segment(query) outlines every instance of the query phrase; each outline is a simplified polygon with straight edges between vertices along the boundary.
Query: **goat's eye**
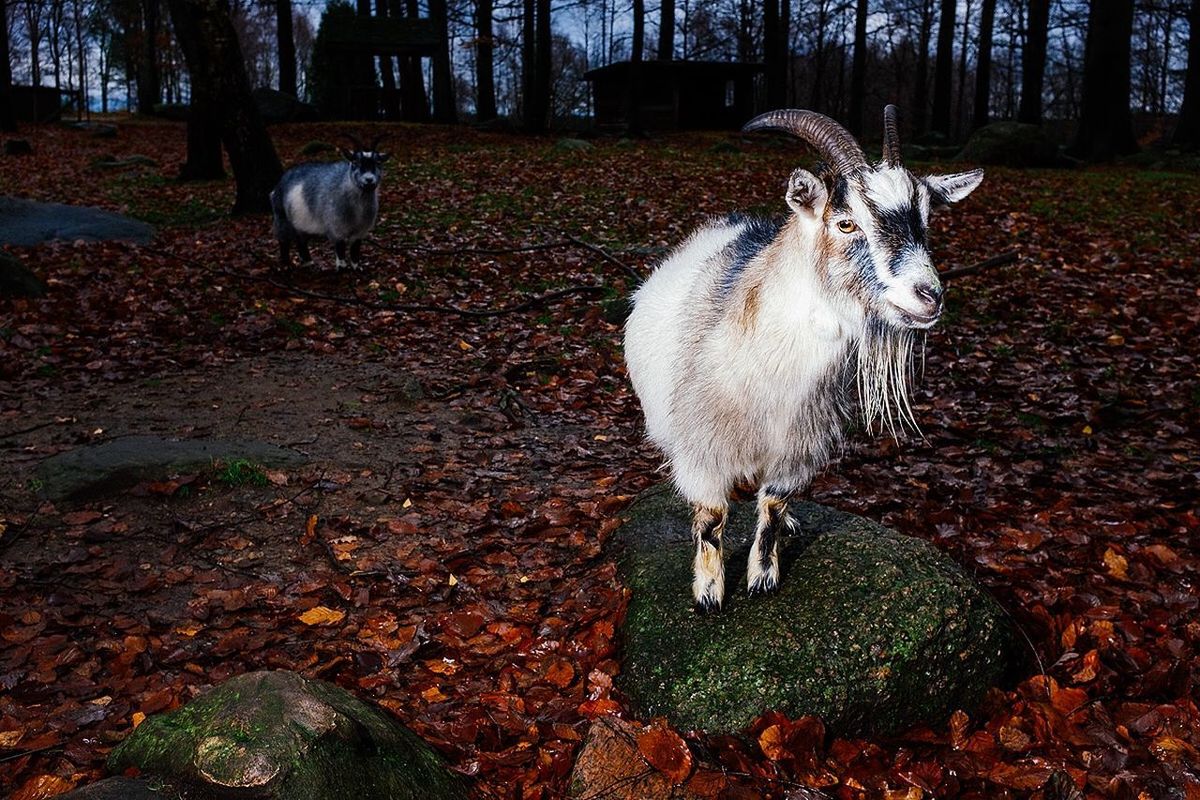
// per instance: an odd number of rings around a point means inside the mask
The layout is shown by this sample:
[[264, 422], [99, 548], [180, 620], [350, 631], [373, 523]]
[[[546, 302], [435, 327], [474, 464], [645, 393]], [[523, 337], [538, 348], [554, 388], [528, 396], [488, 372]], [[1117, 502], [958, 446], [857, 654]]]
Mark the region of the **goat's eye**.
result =
[[837, 226], [839, 231], [845, 234], [849, 234], [858, 230], [858, 226], [850, 219], [842, 219], [837, 222]]

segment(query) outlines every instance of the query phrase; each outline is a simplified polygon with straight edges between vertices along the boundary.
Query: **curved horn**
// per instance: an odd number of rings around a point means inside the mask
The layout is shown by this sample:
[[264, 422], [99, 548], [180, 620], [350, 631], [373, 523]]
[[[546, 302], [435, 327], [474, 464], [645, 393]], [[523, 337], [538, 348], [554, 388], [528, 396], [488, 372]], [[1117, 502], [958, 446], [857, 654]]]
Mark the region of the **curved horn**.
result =
[[754, 118], [743, 127], [743, 132], [773, 129], [786, 131], [809, 143], [830, 165], [836, 173], [855, 172], [867, 165], [863, 151], [852, 135], [833, 119], [814, 111], [795, 109], [783, 109], [762, 114]]
[[884, 163], [889, 167], [901, 167], [901, 154], [899, 142], [897, 120], [897, 107], [889, 103], [884, 110], [884, 133], [882, 155]]

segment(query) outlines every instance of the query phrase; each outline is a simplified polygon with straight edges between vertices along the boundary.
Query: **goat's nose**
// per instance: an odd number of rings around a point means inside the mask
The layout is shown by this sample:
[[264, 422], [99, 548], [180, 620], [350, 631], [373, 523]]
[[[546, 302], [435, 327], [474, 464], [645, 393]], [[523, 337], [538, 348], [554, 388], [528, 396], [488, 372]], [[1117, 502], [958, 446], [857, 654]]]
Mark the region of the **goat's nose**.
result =
[[914, 292], [919, 298], [927, 303], [931, 309], [931, 313], [938, 313], [941, 309], [943, 294], [943, 289], [939, 284], [932, 283], [917, 284], [914, 288]]

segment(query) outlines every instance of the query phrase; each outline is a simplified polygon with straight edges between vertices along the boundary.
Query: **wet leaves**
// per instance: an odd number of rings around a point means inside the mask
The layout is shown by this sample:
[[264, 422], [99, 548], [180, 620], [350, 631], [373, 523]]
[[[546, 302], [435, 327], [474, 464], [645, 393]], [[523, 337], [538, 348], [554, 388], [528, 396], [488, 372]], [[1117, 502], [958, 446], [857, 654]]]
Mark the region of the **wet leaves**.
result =
[[[0, 432], [50, 426], [1, 441], [16, 474], [52, 450], [105, 437], [108, 421], [70, 417], [64, 401], [121, 393], [266, 356], [310, 357], [357, 388], [337, 411], [307, 418], [295, 441], [331, 427], [347, 433], [347, 450], [381, 441], [405, 458], [265, 473], [269, 484], [221, 504], [205, 481], [182, 476], [73, 508], [36, 502], [23, 484], [0, 486], [0, 597], [0, 783], [6, 791], [53, 794], [99, 776], [106, 751], [145, 715], [185, 702], [203, 687], [249, 669], [285, 668], [333, 681], [383, 705], [438, 746], [486, 798], [559, 798], [591, 721], [627, 725], [624, 757], [642, 778], [700, 797], [809, 798], [1200, 797], [1200, 675], [1197, 358], [1200, 183], [1196, 177], [1110, 170], [1022, 174], [993, 169], [975, 197], [932, 223], [936, 261], [952, 267], [1017, 247], [1021, 262], [951, 282], [946, 321], [931, 333], [916, 412], [926, 436], [899, 444], [863, 435], [813, 489], [814, 498], [933, 541], [993, 591], [1024, 634], [1012, 680], [975, 711], [889, 741], [828, 739], [819, 720], [766, 714], [742, 737], [715, 737], [629, 721], [612, 679], [620, 672], [618, 631], [625, 595], [601, 549], [632, 494], [661, 479], [620, 362], [620, 327], [584, 296], [521, 314], [475, 320], [366, 307], [419, 301], [496, 308], [560, 286], [604, 284], [617, 297], [635, 286], [626, 271], [584, 249], [472, 255], [468, 247], [513, 248], [571, 235], [602, 244], [639, 271], [704, 217], [741, 208], [780, 210], [778, 186], [804, 153], [732, 140], [741, 152], [711, 155], [711, 137], [680, 137], [628, 147], [602, 142], [585, 158], [556, 156], [546, 143], [467, 131], [405, 130], [397, 167], [384, 181], [383, 218], [365, 277], [297, 270], [274, 276], [265, 219], [211, 221], [232, 202], [229, 184], [174, 184], [184, 147], [183, 127], [144, 123], [136, 144], [163, 165], [160, 174], [113, 179], [79, 172], [107, 144], [58, 128], [37, 129], [34, 161], [0, 162], [0, 181], [31, 197], [158, 213], [163, 227], [155, 245], [61, 243], [16, 254], [51, 286], [44, 300], [0, 301]], [[404, 400], [397, 381], [360, 385], [363, 365], [411, 373], [427, 399]], [[286, 161], [308, 140], [334, 138], [333, 126], [273, 128]], [[291, 390], [298, 404], [312, 388], [300, 381]]]

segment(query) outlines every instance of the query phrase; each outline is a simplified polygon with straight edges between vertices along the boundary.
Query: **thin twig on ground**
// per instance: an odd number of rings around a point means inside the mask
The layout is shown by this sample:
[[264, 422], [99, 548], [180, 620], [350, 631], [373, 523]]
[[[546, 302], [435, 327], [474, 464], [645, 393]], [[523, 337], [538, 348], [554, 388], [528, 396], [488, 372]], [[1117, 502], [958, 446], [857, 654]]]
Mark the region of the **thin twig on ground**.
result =
[[970, 265], [951, 268], [940, 272], [941, 280], [947, 280], [977, 273], [990, 268], [1015, 263], [1019, 259], [1018, 251], [1012, 250]]

